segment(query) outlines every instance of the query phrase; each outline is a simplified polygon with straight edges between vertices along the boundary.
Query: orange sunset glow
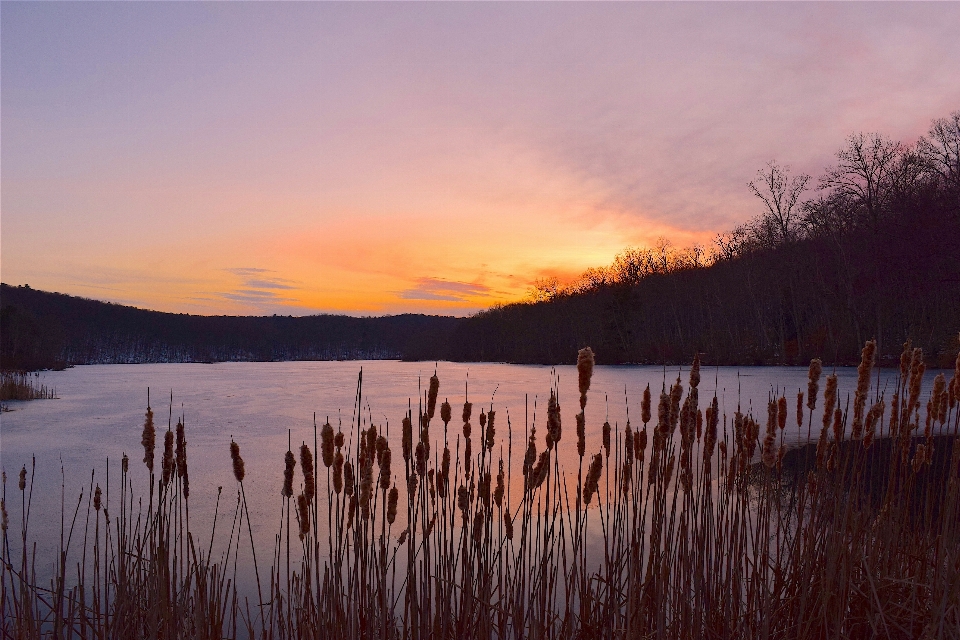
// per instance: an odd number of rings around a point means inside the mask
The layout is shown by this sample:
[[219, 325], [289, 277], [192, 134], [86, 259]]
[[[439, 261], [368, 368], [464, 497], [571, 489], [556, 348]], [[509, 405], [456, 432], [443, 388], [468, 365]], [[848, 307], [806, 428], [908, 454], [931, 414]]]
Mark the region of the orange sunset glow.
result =
[[627, 246], [651, 246], [662, 237], [679, 247], [703, 244], [759, 211], [745, 184], [772, 159], [815, 175], [830, 162], [836, 141], [864, 123], [905, 139], [921, 133], [929, 121], [960, 102], [960, 86], [945, 80], [956, 76], [960, 53], [951, 22], [937, 6], [796, 5], [528, 4], [4, 4], [2, 50], [2, 272], [4, 282], [167, 311], [209, 314], [422, 313], [462, 315], [526, 297], [537, 277], [574, 278], [585, 269], [608, 264]]

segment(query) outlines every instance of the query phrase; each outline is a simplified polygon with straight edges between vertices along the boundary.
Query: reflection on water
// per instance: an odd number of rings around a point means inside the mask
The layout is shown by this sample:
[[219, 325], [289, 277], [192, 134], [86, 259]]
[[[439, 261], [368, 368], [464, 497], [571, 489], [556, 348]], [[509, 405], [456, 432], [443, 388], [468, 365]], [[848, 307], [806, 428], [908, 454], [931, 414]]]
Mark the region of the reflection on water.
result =
[[[280, 495], [288, 433], [295, 449], [301, 442], [314, 443], [314, 414], [318, 426], [328, 420], [352, 441], [358, 373], [363, 370], [361, 419], [371, 421], [387, 434], [395, 461], [393, 468], [402, 486], [401, 420], [410, 406], [414, 414], [435, 367], [440, 380], [439, 400], [448, 399], [455, 409], [446, 437], [455, 456], [462, 439], [459, 413], [467, 391], [474, 405], [473, 430], [477, 434], [480, 409], [497, 411], [497, 446], [505, 460], [513, 447], [511, 492], [518, 497], [521, 491], [520, 467], [527, 428], [537, 424], [541, 450], [549, 389], [557, 380], [564, 428], [559, 448], [561, 467], [575, 478], [578, 466], [574, 417], [579, 407], [575, 366], [550, 367], [497, 364], [370, 362], [317, 362], [118, 365], [86, 366], [42, 375], [44, 383], [57, 388], [60, 399], [17, 403], [0, 417], [0, 464], [10, 478], [37, 459], [30, 530], [37, 541], [37, 574], [51, 571], [59, 542], [62, 481], [66, 505], [75, 505], [82, 489], [86, 500], [91, 482], [100, 484], [108, 510], [119, 495], [120, 458], [128, 453], [134, 492], [143, 492], [149, 483], [139, 442], [149, 386], [158, 429], [184, 415], [191, 486], [190, 510], [191, 528], [199, 540], [209, 539], [218, 487], [224, 487], [220, 513], [232, 517], [236, 488], [228, 449], [231, 437], [239, 443], [246, 467], [245, 490], [259, 558], [270, 558], [283, 510]], [[586, 410], [587, 454], [600, 450], [603, 421], [622, 429], [628, 418], [638, 426], [642, 391], [649, 383], [655, 400], [665, 380], [668, 385], [679, 376], [687, 389], [686, 367], [598, 366], [595, 370]], [[704, 409], [716, 390], [722, 412], [731, 417], [738, 406], [763, 418], [769, 394], [785, 393], [793, 406], [798, 390], [806, 391], [806, 367], [703, 368], [699, 404]], [[856, 386], [856, 368], [838, 368], [841, 405]], [[442, 450], [444, 435], [439, 413], [431, 428], [432, 455]], [[7, 487], [11, 523], [20, 523], [19, 499], [12, 499], [16, 482]], [[806, 438], [807, 428], [787, 427], [787, 443]], [[893, 388], [896, 371], [881, 371], [879, 388]], [[218, 527], [217, 544], [225, 544], [226, 527]], [[319, 493], [325, 495], [325, 474], [321, 473]], [[924, 381], [930, 385], [936, 372], [928, 372]]]

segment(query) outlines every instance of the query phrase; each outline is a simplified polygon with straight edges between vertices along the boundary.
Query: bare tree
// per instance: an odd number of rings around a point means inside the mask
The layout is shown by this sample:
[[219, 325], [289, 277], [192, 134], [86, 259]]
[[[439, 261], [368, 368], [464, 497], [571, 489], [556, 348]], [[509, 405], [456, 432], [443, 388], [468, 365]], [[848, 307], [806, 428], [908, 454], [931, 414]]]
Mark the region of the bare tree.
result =
[[762, 217], [763, 222], [774, 232], [780, 242], [788, 242], [794, 239], [800, 218], [798, 203], [801, 194], [806, 188], [811, 176], [804, 174], [789, 176], [789, 167], [781, 167], [771, 161], [765, 168], [758, 171], [758, 178], [747, 184], [754, 194], [764, 202], [766, 210]]
[[955, 111], [948, 117], [934, 120], [928, 133], [929, 138], [921, 137], [917, 145], [917, 151], [920, 156], [932, 170], [936, 172], [954, 193], [960, 194], [960, 111]]
[[904, 146], [879, 134], [867, 134], [860, 133], [849, 136], [845, 147], [837, 153], [838, 162], [820, 181], [820, 188], [831, 190], [837, 195], [852, 201], [864, 210], [871, 225], [876, 226], [892, 194], [892, 187], [896, 182], [903, 157], [906, 150]]

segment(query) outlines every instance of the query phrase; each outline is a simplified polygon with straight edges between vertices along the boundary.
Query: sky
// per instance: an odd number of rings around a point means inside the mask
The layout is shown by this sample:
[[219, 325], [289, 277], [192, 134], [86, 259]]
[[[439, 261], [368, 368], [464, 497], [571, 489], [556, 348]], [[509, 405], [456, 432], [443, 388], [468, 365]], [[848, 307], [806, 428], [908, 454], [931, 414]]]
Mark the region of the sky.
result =
[[761, 212], [747, 185], [769, 160], [815, 176], [822, 174], [849, 133], [875, 131], [911, 144], [937, 119], [960, 108], [960, 3], [16, 3], [0, 3], [0, 276], [3, 282], [166, 311], [208, 314], [465, 314], [523, 298], [538, 277], [572, 278], [588, 267], [606, 265], [627, 246], [652, 246], [661, 237], [680, 247], [703, 243]]

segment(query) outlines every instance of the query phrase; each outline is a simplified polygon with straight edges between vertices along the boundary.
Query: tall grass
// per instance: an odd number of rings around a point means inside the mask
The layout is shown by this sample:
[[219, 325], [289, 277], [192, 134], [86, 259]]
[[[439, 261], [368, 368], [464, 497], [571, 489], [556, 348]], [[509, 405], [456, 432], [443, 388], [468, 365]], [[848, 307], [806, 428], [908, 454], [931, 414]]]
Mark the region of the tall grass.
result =
[[[813, 362], [806, 396], [770, 398], [765, 416], [721, 414], [716, 396], [701, 404], [697, 358], [686, 381], [677, 380], [658, 394], [643, 390], [639, 425], [603, 426], [600, 442], [585, 440], [592, 353], [580, 352], [580, 403], [575, 436], [565, 435], [557, 387], [552, 388], [545, 421], [536, 415], [521, 428], [465, 400], [459, 422], [449, 402], [439, 403], [437, 375], [402, 421], [402, 450], [392, 452], [384, 429], [357, 418], [345, 434], [326, 423], [276, 464], [283, 510], [270, 559], [255, 563], [257, 593], [242, 596], [237, 586], [238, 555], [256, 552], [243, 486], [245, 470], [240, 443], [230, 442], [236, 486], [217, 507], [209, 542], [201, 545], [190, 528], [185, 431], [168, 427], [160, 470], [154, 473], [153, 413], [148, 408], [142, 441], [151, 478], [149, 495], [135, 498], [124, 458], [118, 512], [107, 513], [108, 500], [92, 484], [75, 506], [63, 504], [60, 559], [51, 584], [38, 584], [29, 538], [32, 473], [21, 469], [16, 490], [3, 485], [3, 637], [220, 638], [734, 638], [960, 638], [960, 441], [957, 437], [960, 358], [950, 383], [938, 375], [930, 398], [922, 398], [923, 355], [906, 344], [894, 390], [872, 388], [874, 344], [866, 344], [852, 407], [840, 407], [836, 378], [829, 375], [820, 398], [820, 365]], [[18, 531], [7, 521], [6, 502], [19, 494], [23, 513]], [[575, 445], [580, 463], [576, 473], [561, 466], [559, 448]], [[788, 428], [812, 444], [787, 451], [784, 442]], [[213, 543], [216, 527], [229, 527], [228, 545], [214, 554]], [[80, 547], [81, 563], [66, 567], [72, 544]], [[819, 401], [826, 405], [822, 425], [812, 423]], [[360, 407], [362, 375], [354, 409]]]
[[30, 374], [25, 372], [9, 371], [0, 372], [0, 400], [4, 401], [13, 400], [53, 399], [57, 398], [55, 389], [48, 387], [39, 381], [39, 373]]

